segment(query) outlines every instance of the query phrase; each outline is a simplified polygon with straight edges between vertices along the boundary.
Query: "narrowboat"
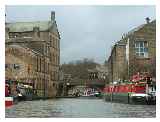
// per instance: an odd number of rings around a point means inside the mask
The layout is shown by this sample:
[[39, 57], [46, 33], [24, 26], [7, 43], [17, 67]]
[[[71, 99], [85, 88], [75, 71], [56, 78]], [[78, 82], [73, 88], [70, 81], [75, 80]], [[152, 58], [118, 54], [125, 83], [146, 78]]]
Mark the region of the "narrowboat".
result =
[[103, 92], [104, 93], [103, 96], [106, 101], [117, 102], [127, 103], [132, 104], [156, 104], [156, 84], [154, 80], [148, 75], [144, 74], [140, 75], [138, 72], [138, 74], [133, 76], [129, 81], [114, 82], [111, 84], [106, 85]]

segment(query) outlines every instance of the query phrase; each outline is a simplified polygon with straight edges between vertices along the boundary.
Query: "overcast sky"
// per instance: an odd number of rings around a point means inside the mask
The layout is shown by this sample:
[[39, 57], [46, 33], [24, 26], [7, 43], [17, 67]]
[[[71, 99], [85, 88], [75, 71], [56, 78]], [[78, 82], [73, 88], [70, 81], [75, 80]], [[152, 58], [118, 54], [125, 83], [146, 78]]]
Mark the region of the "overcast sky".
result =
[[127, 32], [140, 25], [145, 23], [145, 18], [148, 17], [152, 20], [156, 18], [155, 6], [6, 6], [6, 22], [27, 21], [31, 21], [50, 20], [50, 11], [55, 11], [56, 15], [56, 20], [61, 37], [60, 47], [61, 57], [61, 63], [68, 62], [75, 60], [78, 60], [84, 58], [90, 58], [99, 63], [103, 63], [108, 57], [110, 55], [111, 47], [116, 41], [120, 40], [122, 35]]

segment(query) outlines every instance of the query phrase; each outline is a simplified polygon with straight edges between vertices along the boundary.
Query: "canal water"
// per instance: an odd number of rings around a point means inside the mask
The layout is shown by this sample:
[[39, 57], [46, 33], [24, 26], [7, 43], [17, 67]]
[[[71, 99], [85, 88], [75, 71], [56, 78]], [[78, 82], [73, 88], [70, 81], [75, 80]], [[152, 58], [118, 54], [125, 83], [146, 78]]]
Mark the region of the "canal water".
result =
[[26, 101], [20, 102], [12, 107], [6, 108], [6, 118], [26, 118], [30, 117], [39, 118], [85, 118], [101, 118], [99, 117], [108, 118], [127, 118], [131, 117], [146, 118], [151, 118], [156, 117], [156, 106], [154, 105], [134, 105], [118, 103], [105, 102], [104, 100], [100, 99], [86, 99], [74, 98], [70, 99], [66, 98], [62, 99], [61, 97], [61, 99], [47, 100], [30, 101]]

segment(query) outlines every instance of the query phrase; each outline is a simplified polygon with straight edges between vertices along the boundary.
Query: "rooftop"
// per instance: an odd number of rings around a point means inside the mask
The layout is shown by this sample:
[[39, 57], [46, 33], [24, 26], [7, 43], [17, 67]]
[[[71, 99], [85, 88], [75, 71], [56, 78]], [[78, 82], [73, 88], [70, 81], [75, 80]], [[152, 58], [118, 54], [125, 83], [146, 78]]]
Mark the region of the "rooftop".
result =
[[45, 31], [51, 28], [52, 26], [52, 22], [50, 21], [37, 21], [33, 22], [23, 22], [9, 23], [6, 24], [6, 27], [9, 28], [10, 33], [11, 32], [24, 32], [33, 31], [34, 26], [35, 27], [39, 27], [40, 32], [41, 31]]

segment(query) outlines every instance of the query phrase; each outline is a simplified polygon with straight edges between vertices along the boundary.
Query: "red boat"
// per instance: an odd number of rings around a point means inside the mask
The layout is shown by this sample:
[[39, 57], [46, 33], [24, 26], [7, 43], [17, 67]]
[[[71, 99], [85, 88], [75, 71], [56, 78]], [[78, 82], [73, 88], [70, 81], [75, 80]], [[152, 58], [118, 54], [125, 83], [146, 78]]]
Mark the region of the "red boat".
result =
[[133, 76], [130, 81], [126, 82], [114, 82], [111, 84], [107, 85], [104, 89], [104, 97], [106, 101], [124, 102], [125, 103], [135, 103], [156, 104], [156, 87], [155, 83], [150, 76], [145, 74], [141, 75], [138, 72], [138, 74]]
[[13, 105], [13, 97], [5, 97], [5, 107], [9, 107]]
[[8, 107], [13, 105], [13, 97], [10, 97], [9, 94], [9, 85], [7, 83], [5, 86], [5, 107]]
[[16, 97], [10, 95], [10, 91], [9, 86], [7, 83], [5, 86], [5, 107], [9, 107], [16, 103], [17, 103]]

